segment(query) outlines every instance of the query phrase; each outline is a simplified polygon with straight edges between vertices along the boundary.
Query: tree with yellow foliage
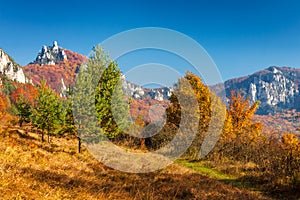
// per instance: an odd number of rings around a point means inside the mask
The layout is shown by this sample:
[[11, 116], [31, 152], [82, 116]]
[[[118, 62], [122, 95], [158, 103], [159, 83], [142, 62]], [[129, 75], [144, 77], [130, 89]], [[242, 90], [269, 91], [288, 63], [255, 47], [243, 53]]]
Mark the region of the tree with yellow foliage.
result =
[[223, 130], [223, 134], [221, 138], [221, 142], [224, 150], [226, 154], [227, 153], [236, 157], [242, 156], [247, 159], [248, 155], [249, 156], [247, 151], [250, 150], [254, 146], [255, 146], [258, 139], [261, 135], [262, 125], [259, 123], [254, 123], [253, 120], [254, 114], [258, 107], [259, 103], [255, 102], [252, 106], [249, 102], [249, 98], [245, 98], [239, 93], [232, 91], [231, 96], [229, 100], [229, 106], [227, 110], [226, 119]]
[[[139, 134], [145, 126], [145, 123], [143, 119], [143, 116], [139, 115], [138, 115], [137, 119], [135, 121], [135, 126], [137, 130], [136, 130]], [[140, 138], [140, 144], [141, 149], [144, 149], [142, 150], [146, 149], [145, 140], [145, 138]]]
[[[201, 146], [204, 137], [209, 125], [211, 114], [211, 101], [209, 87], [203, 84], [201, 78], [194, 74], [190, 72], [186, 72], [185, 77], [178, 80], [178, 84], [176, 85], [175, 90], [171, 97], [171, 106], [167, 110], [167, 121], [179, 127], [181, 123], [185, 127], [190, 127], [192, 130], [194, 127], [198, 127], [196, 135], [192, 143], [186, 152], [185, 156], [192, 159], [197, 159]], [[183, 104], [176, 95], [180, 95], [184, 105]], [[187, 116], [184, 121], [182, 117], [183, 113]], [[185, 138], [188, 140], [191, 138]], [[194, 123], [196, 120], [197, 124]]]
[[284, 153], [285, 153], [283, 166], [285, 166], [285, 169], [284, 169], [287, 175], [294, 179], [296, 178], [297, 174], [300, 174], [300, 142], [296, 135], [295, 135], [291, 133], [285, 133], [282, 137], [282, 148], [284, 149]]

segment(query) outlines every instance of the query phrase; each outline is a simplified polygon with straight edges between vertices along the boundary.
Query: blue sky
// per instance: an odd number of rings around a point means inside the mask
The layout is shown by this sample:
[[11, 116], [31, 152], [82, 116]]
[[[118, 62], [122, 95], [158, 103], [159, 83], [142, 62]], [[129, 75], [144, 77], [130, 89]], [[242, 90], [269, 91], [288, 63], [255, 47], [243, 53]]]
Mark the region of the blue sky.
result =
[[161, 1], [157, 0], [149, 1], [138, 1], [134, 0], [124, 1], [92, 1], [88, 0], [82, 1], [75, 0], [71, 1], [6, 1], [0, 0], [0, 46], [20, 64], [24, 65], [34, 60], [43, 43], [50, 46], [55, 39], [63, 47], [88, 56], [92, 47], [113, 35], [125, 30], [142, 27], [162, 27], [172, 29], [183, 33], [194, 39], [204, 47], [217, 65], [224, 80], [249, 74], [272, 65], [281, 66], [300, 67], [300, 1], [265, 1], [261, 0], [243, 1], [211, 1], [207, 0], [203, 1]]

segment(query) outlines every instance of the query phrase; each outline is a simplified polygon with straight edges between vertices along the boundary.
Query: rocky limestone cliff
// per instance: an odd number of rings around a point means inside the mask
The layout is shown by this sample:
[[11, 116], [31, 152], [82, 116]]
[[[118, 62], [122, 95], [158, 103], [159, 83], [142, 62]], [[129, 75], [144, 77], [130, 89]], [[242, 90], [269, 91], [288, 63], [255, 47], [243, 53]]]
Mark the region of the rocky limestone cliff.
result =
[[[168, 87], [161, 87], [163, 88], [158, 88], [150, 89], [149, 94], [151, 98], [159, 101], [168, 100], [170, 99], [173, 89]], [[147, 93], [147, 90], [146, 91]]]
[[284, 67], [275, 67], [273, 66], [263, 70], [255, 73], [251, 75], [239, 78], [231, 79], [225, 82], [226, 97], [229, 97], [232, 90], [240, 91], [244, 96], [249, 98], [252, 103], [256, 101], [260, 101], [260, 106], [257, 112], [259, 114], [266, 114], [279, 112], [285, 109], [295, 109], [299, 110], [300, 106], [299, 90], [300, 76], [300, 71], [299, 69]]
[[0, 50], [0, 73], [1, 73], [8, 77], [9, 79], [14, 80], [19, 82], [24, 83], [26, 82], [26, 78], [21, 67], [16, 63], [15, 63], [13, 59], [9, 56], [1, 49]]
[[42, 65], [54, 65], [58, 63], [60, 61], [67, 60], [67, 55], [62, 47], [58, 46], [58, 45], [57, 41], [53, 41], [53, 46], [48, 46], [48, 47], [45, 45], [43, 46], [41, 51], [38, 54], [35, 61], [33, 62]]
[[124, 75], [122, 77], [122, 87], [123, 89], [127, 94], [128, 95], [135, 99], [142, 99], [149, 96], [152, 99], [160, 101], [167, 100], [171, 97], [172, 88], [165, 87], [161, 88], [155, 88], [149, 89], [143, 88], [140, 86], [134, 83], [127, 81]]

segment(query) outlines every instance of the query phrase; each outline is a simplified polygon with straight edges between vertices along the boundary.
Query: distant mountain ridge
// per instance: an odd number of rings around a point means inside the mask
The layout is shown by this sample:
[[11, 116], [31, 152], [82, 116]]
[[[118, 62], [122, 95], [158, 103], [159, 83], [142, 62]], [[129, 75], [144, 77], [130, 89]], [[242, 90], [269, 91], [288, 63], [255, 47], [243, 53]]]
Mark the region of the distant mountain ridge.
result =
[[[280, 67], [272, 66], [265, 69], [244, 77], [236, 78], [225, 81], [224, 85], [227, 98], [230, 97], [232, 89], [233, 90], [241, 92], [244, 96], [249, 98], [251, 102], [260, 101], [260, 106], [257, 112], [259, 114], [265, 115], [266, 114], [272, 114], [283, 111], [285, 109], [293, 109], [300, 110], [300, 96], [299, 92], [300, 78], [300, 69], [293, 68], [287, 67]], [[218, 85], [212, 87], [215, 92], [216, 90], [218, 95], [225, 92], [218, 89]]]
[[[215, 85], [210, 88], [218, 94], [226, 93], [226, 96], [229, 97], [232, 90], [241, 92], [244, 96], [249, 98], [251, 102], [260, 101], [260, 106], [257, 113], [263, 115], [272, 114], [286, 110], [300, 110], [300, 69], [285, 67], [280, 67], [272, 66], [254, 73], [250, 75], [228, 80], [224, 82], [225, 90], [221, 89], [220, 85]], [[9, 79], [18, 81], [22, 83], [29, 82], [33, 84], [39, 84], [42, 79], [46, 79], [48, 85], [57, 92], [63, 95], [69, 85], [73, 87], [80, 65], [86, 61], [87, 57], [60, 47], [55, 40], [52, 46], [46, 46], [44, 45], [33, 62], [23, 67], [14, 62], [15, 61], [0, 48], [0, 73], [6, 75]], [[147, 89], [126, 80], [125, 76], [122, 77], [123, 84], [123, 88], [129, 95], [135, 99], [151, 98], [158, 101], [169, 100], [173, 89], [165, 87], [163, 88]]]

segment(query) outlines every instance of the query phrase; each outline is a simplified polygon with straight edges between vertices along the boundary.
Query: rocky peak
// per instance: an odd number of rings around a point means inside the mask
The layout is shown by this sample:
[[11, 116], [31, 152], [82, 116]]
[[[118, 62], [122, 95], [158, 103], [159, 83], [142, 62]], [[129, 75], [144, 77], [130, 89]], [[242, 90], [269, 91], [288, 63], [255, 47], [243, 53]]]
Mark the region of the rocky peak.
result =
[[266, 69], [266, 70], [271, 72], [275, 74], [282, 74], [282, 70], [281, 72], [280, 68], [273, 66], [270, 67]]
[[9, 79], [13, 80], [23, 83], [27, 82], [26, 81], [26, 79], [22, 69], [14, 60], [1, 49], [0, 50], [0, 73], [1, 73], [8, 77]]
[[161, 87], [163, 88], [158, 88], [150, 89], [150, 90], [149, 94], [151, 98], [159, 101], [168, 100], [170, 99], [173, 89], [168, 87]]
[[41, 65], [54, 65], [58, 63], [60, 61], [67, 60], [67, 56], [63, 48], [59, 46], [58, 45], [57, 41], [54, 41], [52, 46], [48, 46], [48, 47], [45, 45], [43, 46], [41, 51], [39, 52], [37, 57], [34, 63], [37, 63]]

